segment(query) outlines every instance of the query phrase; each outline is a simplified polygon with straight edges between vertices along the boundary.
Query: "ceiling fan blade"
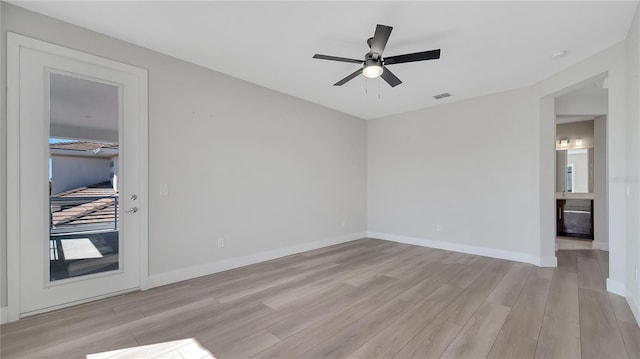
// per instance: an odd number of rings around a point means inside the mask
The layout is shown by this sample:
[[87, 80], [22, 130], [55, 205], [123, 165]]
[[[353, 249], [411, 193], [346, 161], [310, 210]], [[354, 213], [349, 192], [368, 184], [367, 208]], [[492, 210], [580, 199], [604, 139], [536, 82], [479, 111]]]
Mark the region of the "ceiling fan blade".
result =
[[341, 86], [361, 74], [363, 70], [361, 69], [359, 69], [354, 72], [341, 80], [334, 84], [334, 86]]
[[393, 28], [388, 26], [377, 24], [374, 36], [371, 42], [371, 52], [375, 53], [382, 54], [389, 38]]
[[383, 66], [383, 72], [381, 76], [391, 87], [395, 87], [403, 82], [396, 76], [386, 67]]
[[440, 49], [436, 49], [438, 50], [433, 50], [414, 53], [394, 56], [384, 58], [384, 64], [387, 65], [405, 63], [419, 61], [438, 59], [440, 58]]
[[343, 62], [354, 63], [358, 63], [360, 64], [364, 62], [363, 60], [352, 59], [348, 58], [332, 56], [327, 55], [315, 54], [312, 58], [326, 60]]

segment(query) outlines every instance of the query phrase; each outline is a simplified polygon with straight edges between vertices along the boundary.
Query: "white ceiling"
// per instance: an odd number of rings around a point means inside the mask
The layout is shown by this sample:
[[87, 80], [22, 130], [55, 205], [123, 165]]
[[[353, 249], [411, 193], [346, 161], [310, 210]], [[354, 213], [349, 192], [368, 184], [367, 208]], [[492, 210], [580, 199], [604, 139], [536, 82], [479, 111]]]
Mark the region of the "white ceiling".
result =
[[599, 116], [608, 114], [608, 75], [605, 73], [594, 77], [583, 84], [583, 86], [565, 94], [555, 98], [556, 124], [562, 124], [592, 120]]
[[[544, 2], [246, 2], [12, 2], [17, 5], [279, 91], [336, 109], [366, 119], [370, 119], [533, 84], [625, 38], [638, 2], [588, 1]], [[368, 50], [366, 39], [372, 36], [377, 23], [395, 27], [384, 54], [388, 56], [439, 48], [443, 49], [440, 60], [395, 65], [389, 67], [404, 83], [393, 89], [379, 79], [366, 80], [361, 76], [341, 87], [332, 87], [334, 83], [357, 69], [358, 64], [340, 63], [311, 59], [314, 53], [356, 58], [361, 58]], [[436, 101], [431, 96], [449, 91], [454, 97]], [[557, 50], [567, 50], [569, 55], [557, 60], [550, 59]]]
[[114, 86], [56, 73], [52, 73], [50, 77], [50, 132], [52, 137], [98, 140], [117, 142], [118, 138], [118, 113], [119, 109], [118, 100], [119, 89]]

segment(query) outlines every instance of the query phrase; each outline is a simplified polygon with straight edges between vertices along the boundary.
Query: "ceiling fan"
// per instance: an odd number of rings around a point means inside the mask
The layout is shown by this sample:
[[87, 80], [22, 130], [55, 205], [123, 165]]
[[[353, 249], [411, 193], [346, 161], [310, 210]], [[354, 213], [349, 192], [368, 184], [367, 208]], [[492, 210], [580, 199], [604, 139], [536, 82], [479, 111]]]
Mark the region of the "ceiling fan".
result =
[[438, 59], [440, 58], [440, 49], [387, 57], [383, 58], [382, 54], [392, 31], [393, 27], [378, 24], [373, 37], [366, 40], [370, 50], [362, 60], [316, 54], [312, 58], [334, 61], [363, 64], [363, 68], [357, 70], [351, 74], [334, 84], [334, 86], [341, 86], [356, 77], [361, 73], [368, 78], [382, 77], [391, 87], [395, 87], [403, 82], [391, 72], [385, 65], [389, 65], [419, 61]]

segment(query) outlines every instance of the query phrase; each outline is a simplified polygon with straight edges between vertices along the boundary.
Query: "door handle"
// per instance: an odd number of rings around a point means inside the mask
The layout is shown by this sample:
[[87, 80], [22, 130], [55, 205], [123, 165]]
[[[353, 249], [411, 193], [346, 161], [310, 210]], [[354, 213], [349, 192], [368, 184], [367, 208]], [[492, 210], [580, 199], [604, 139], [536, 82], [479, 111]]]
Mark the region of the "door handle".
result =
[[138, 209], [137, 207], [131, 207], [130, 209], [125, 211], [127, 213], [137, 213]]

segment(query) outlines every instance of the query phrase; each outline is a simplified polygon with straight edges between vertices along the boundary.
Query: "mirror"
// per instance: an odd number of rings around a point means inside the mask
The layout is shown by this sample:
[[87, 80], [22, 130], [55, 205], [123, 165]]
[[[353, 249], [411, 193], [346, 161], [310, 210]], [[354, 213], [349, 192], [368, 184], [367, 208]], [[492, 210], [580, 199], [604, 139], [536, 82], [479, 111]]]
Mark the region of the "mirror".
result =
[[557, 177], [556, 184], [556, 192], [579, 193], [593, 193], [593, 148], [591, 148], [560, 150], [556, 151], [557, 157], [556, 162], [557, 166], [556, 173]]

